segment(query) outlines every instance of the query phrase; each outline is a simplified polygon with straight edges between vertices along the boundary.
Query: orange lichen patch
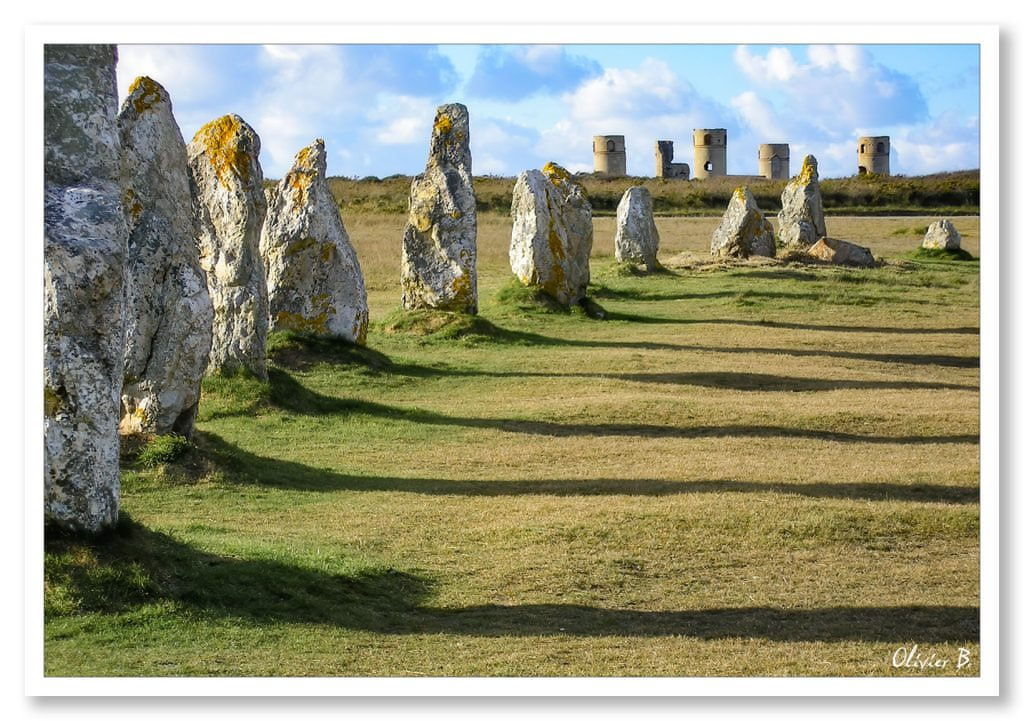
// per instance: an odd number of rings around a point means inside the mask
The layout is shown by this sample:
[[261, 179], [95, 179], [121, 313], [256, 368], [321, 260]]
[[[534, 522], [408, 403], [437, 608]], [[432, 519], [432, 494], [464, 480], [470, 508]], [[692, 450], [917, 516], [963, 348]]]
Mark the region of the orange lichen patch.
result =
[[299, 152], [296, 156], [294, 164], [297, 167], [313, 169], [311, 161], [311, 157], [314, 151], [314, 146], [308, 146], [299, 151]]
[[305, 205], [308, 199], [309, 191], [312, 185], [314, 174], [306, 170], [296, 170], [289, 173], [286, 179], [286, 185], [293, 195], [294, 203], [299, 206]]
[[249, 182], [251, 175], [251, 161], [248, 154], [239, 148], [241, 125], [236, 115], [226, 115], [204, 125], [196, 134], [193, 140], [201, 142], [209, 163], [211, 164], [219, 181], [225, 184], [233, 175], [245, 183]]
[[163, 99], [164, 93], [163, 88], [155, 81], [146, 76], [140, 76], [134, 80], [129, 89], [129, 96], [132, 97], [132, 105], [137, 115], [140, 115], [157, 104]]
[[445, 134], [451, 131], [453, 125], [449, 116], [441, 113], [435, 121], [433, 128], [435, 134]]
[[136, 221], [143, 211], [143, 208], [132, 188], [125, 188], [122, 194], [122, 206], [125, 213], [129, 215], [132, 222]]
[[327, 243], [323, 247], [321, 251], [321, 260], [325, 263], [330, 262], [334, 255], [335, 251], [335, 246], [331, 244]]
[[451, 219], [459, 219], [462, 217], [462, 213], [457, 209], [453, 210], [450, 214]]
[[746, 202], [746, 187], [738, 187], [734, 189], [734, 195], [738, 197], [741, 202]]

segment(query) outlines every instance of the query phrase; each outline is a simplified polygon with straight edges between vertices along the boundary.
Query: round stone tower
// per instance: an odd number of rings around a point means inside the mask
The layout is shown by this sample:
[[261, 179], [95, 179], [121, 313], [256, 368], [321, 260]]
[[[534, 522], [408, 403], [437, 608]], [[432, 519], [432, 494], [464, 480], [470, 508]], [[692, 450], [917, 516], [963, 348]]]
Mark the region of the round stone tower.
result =
[[890, 152], [891, 148], [889, 136], [872, 136], [870, 137], [860, 137], [858, 141], [858, 174], [865, 174], [890, 175]]
[[727, 134], [726, 129], [719, 128], [715, 129], [693, 129], [694, 151], [694, 158], [693, 177], [697, 179], [703, 179], [711, 177], [721, 177], [727, 175], [726, 158]]
[[593, 137], [594, 173], [610, 176], [626, 176], [626, 160], [625, 141], [623, 135], [599, 135]]
[[758, 153], [759, 175], [769, 179], [788, 179], [790, 175], [790, 152], [788, 144], [760, 144]]

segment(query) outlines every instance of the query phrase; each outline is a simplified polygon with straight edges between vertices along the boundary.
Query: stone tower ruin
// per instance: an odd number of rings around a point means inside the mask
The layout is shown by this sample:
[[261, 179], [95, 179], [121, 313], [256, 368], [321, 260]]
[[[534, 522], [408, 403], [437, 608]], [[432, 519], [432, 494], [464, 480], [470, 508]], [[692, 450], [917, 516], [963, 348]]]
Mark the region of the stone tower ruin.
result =
[[627, 176], [626, 165], [626, 153], [624, 135], [598, 135], [593, 137], [594, 173], [610, 176]]
[[790, 152], [788, 144], [782, 143], [780, 144], [760, 144], [758, 153], [759, 175], [769, 179], [788, 179], [790, 175]]
[[727, 132], [723, 127], [713, 129], [693, 129], [694, 153], [694, 162], [693, 177], [697, 179], [704, 179], [712, 177], [721, 177], [727, 174], [726, 158]]
[[690, 176], [690, 168], [688, 164], [672, 162], [674, 154], [674, 143], [670, 140], [658, 140], [655, 146], [655, 177], [664, 178], [676, 178], [684, 180], [689, 180]]
[[891, 148], [889, 136], [865, 136], [858, 139], [858, 174], [867, 174], [890, 175], [890, 152]]

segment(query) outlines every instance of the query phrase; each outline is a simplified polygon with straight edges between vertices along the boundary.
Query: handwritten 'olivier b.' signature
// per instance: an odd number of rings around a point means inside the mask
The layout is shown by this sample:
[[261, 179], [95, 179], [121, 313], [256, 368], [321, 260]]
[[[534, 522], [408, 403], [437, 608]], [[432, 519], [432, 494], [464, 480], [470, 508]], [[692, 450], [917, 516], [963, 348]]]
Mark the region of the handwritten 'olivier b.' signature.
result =
[[892, 667], [911, 670], [946, 669], [960, 670], [970, 668], [971, 664], [970, 649], [959, 647], [957, 657], [941, 656], [935, 652], [927, 653], [921, 651], [915, 643], [911, 648], [903, 646], [896, 649], [892, 656]]

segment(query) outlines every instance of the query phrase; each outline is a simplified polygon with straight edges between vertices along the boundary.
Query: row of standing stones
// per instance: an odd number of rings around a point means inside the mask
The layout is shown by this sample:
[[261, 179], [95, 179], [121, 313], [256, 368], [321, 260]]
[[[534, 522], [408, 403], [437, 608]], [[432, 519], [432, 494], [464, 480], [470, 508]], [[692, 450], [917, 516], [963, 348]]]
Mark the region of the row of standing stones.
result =
[[[240, 117], [228, 114], [205, 125], [186, 146], [165, 89], [149, 77], [137, 78], [118, 112], [115, 75], [116, 47], [99, 45], [45, 47], [45, 211], [44, 396], [45, 514], [48, 521], [71, 530], [94, 532], [117, 523], [119, 500], [119, 433], [192, 435], [203, 375], [244, 371], [266, 379], [266, 340], [269, 330], [289, 329], [365, 343], [369, 318], [365, 285], [359, 263], [327, 183], [325, 146], [319, 139], [298, 153], [291, 169], [275, 187], [263, 190], [259, 135]], [[403, 307], [477, 312], [476, 223], [467, 108], [457, 103], [438, 107], [425, 171], [412, 180], [401, 267]], [[520, 173], [513, 192], [509, 262], [517, 278], [568, 307], [585, 303], [593, 234], [592, 211], [585, 189], [560, 165]], [[781, 241], [829, 263], [874, 264], [868, 250], [826, 237], [815, 159], [808, 155], [800, 175], [786, 187], [779, 219]], [[713, 256], [775, 255], [775, 234], [747, 189], [738, 187], [712, 240]], [[637, 185], [625, 191], [616, 213], [615, 259], [656, 271], [659, 241], [649, 190]], [[924, 245], [936, 248], [938, 233], [930, 230]], [[960, 239], [944, 220], [945, 237]]]
[[[827, 236], [816, 158], [812, 155], [807, 155], [803, 162], [801, 173], [787, 184], [780, 199], [782, 207], [777, 217], [779, 230], [777, 238], [770, 222], [759, 209], [753, 196], [746, 187], [736, 188], [720, 225], [711, 236], [711, 255], [721, 257], [776, 256], [777, 246], [797, 252], [797, 257], [831, 264], [869, 267], [877, 264], [869, 248]], [[921, 247], [932, 249], [955, 250], [960, 249], [960, 236], [948, 218], [930, 224]]]

